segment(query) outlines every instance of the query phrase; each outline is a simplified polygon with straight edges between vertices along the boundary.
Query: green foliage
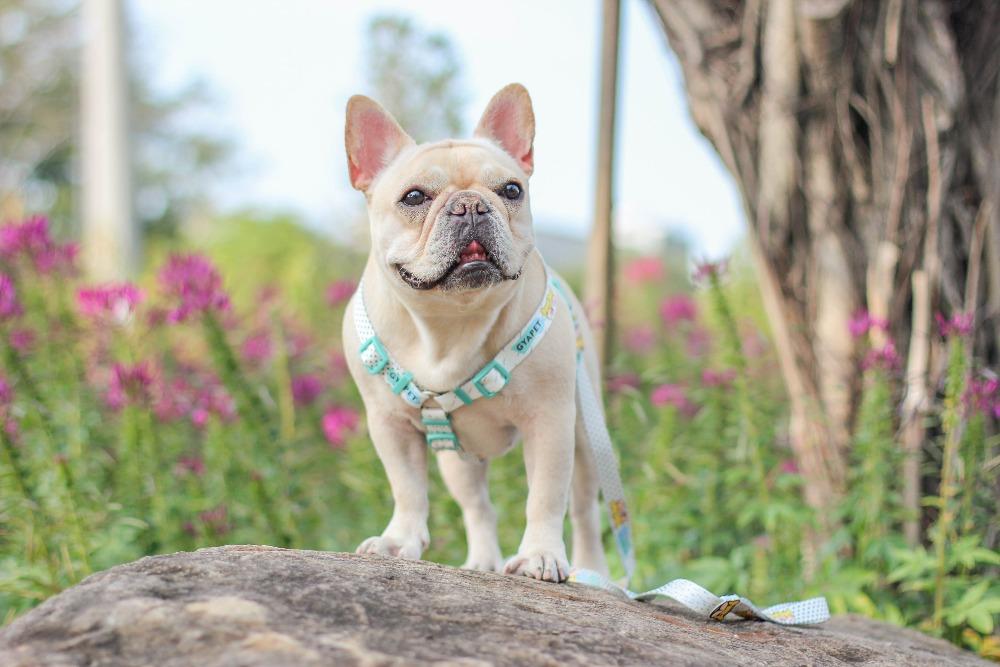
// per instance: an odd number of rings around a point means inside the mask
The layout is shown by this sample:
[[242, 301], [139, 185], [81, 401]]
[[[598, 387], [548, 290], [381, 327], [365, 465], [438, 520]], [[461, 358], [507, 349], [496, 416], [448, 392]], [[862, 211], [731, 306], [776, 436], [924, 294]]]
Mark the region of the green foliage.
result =
[[[77, 284], [65, 275], [39, 274], [21, 260], [4, 264], [25, 313], [3, 320], [3, 373], [14, 395], [2, 406], [5, 423], [18, 425], [0, 436], [0, 617], [10, 618], [93, 571], [149, 554], [227, 543], [266, 543], [313, 549], [348, 550], [382, 530], [392, 511], [391, 496], [378, 458], [363, 431], [349, 422], [362, 406], [338, 351], [343, 301], [365, 260], [300, 228], [289, 217], [240, 214], [201, 229], [201, 247], [220, 269], [234, 307], [200, 309], [178, 324], [164, 323], [180, 297], [163, 271], [142, 280], [147, 296], [132, 318], [95, 321], [74, 304]], [[898, 473], [902, 463], [894, 425], [897, 402], [890, 361], [867, 367], [851, 452], [848, 492], [838, 514], [841, 529], [817, 551], [808, 551], [819, 522], [803, 500], [803, 479], [785, 433], [786, 398], [762, 321], [761, 306], [745, 263], [700, 267], [697, 291], [654, 258], [626, 263], [621, 302], [622, 344], [606, 381], [608, 415], [630, 501], [639, 566], [632, 588], [652, 587], [674, 577], [688, 577], [718, 592], [741, 592], [764, 605], [800, 596], [826, 595], [834, 613], [854, 612], [920, 628], [994, 657], [1000, 653], [995, 636], [1000, 615], [1000, 556], [989, 541], [998, 529], [989, 459], [995, 455], [988, 417], [965, 399], [970, 365], [961, 338], [952, 338], [941, 413], [935, 416], [926, 478], [941, 483], [927, 500], [928, 542], [911, 548], [903, 539]], [[526, 489], [521, 458], [516, 452], [492, 463], [491, 476], [503, 553], [514, 553], [523, 531]], [[429, 560], [459, 565], [466, 557], [461, 514], [432, 470]], [[111, 401], [114, 369], [127, 371], [146, 361], [152, 376], [147, 385], [124, 382], [125, 397]], [[319, 397], [306, 402], [292, 383], [308, 374], [319, 379]], [[164, 242], [151, 249], [152, 264], [171, 266], [179, 246]], [[29, 328], [36, 336], [29, 349], [11, 346], [12, 332]], [[324, 431], [324, 416], [332, 417], [340, 429]], [[266, 355], [250, 343], [268, 340]]]

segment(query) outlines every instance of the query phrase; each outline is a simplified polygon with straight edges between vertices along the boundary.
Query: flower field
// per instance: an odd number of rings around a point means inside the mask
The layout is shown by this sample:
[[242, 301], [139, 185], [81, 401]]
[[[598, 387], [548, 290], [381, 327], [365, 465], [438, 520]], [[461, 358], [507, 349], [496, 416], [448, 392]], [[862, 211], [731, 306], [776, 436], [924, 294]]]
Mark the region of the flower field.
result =
[[[179, 248], [161, 253], [149, 275], [134, 283], [87, 285], [76, 270], [74, 246], [54, 240], [44, 217], [0, 226], [0, 332], [3, 350], [0, 386], [0, 618], [5, 621], [92, 572], [147, 555], [228, 543], [262, 543], [306, 549], [349, 550], [382, 528], [392, 509], [388, 485], [365, 432], [361, 404], [348, 376], [338, 338], [344, 305], [353, 292], [362, 260], [308, 243], [287, 257], [264, 241], [253, 247], [218, 240], [202, 254]], [[627, 261], [622, 272], [618, 353], [605, 383], [609, 418], [631, 504], [639, 566], [635, 589], [684, 575], [719, 593], [737, 591], [764, 605], [802, 595], [826, 594], [834, 612], [857, 612], [934, 632], [991, 657], [1000, 655], [995, 626], [1000, 615], [1000, 554], [986, 547], [997, 535], [995, 442], [986, 436], [1000, 415], [996, 374], [967, 358], [964, 342], [970, 323], [962, 313], [938, 318], [949, 352], [948, 373], [938, 393], [927, 457], [926, 544], [913, 549], [903, 540], [896, 433], [898, 356], [881, 323], [862, 312], [844, 326], [844, 335], [872, 342], [860, 357], [865, 391], [856, 418], [848, 493], [833, 522], [840, 528], [817, 549], [804, 548], [819, 523], [802, 499], [802, 481], [787, 443], [785, 395], [751, 275], [743, 261], [700, 265], [690, 280], [687, 268], [647, 256]], [[505, 554], [513, 552], [523, 528], [525, 481], [517, 452], [496, 462], [491, 471]], [[458, 565], [465, 556], [460, 513], [433, 472], [429, 559]], [[280, 236], [281, 232], [245, 225], [241, 231]]]

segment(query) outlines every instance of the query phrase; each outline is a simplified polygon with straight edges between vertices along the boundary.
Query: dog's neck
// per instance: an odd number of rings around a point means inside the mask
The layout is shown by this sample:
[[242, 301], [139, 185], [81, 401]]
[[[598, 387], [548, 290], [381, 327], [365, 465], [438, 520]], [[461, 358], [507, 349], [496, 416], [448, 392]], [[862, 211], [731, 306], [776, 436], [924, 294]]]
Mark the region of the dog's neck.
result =
[[495, 355], [497, 351], [525, 326], [541, 299], [545, 288], [545, 266], [537, 251], [533, 249], [525, 261], [521, 277], [487, 289], [449, 292], [436, 290], [418, 292], [394, 280], [370, 258], [364, 274], [365, 302], [377, 333], [392, 355], [408, 370], [414, 373], [420, 386], [436, 391], [450, 390], [465, 380]]

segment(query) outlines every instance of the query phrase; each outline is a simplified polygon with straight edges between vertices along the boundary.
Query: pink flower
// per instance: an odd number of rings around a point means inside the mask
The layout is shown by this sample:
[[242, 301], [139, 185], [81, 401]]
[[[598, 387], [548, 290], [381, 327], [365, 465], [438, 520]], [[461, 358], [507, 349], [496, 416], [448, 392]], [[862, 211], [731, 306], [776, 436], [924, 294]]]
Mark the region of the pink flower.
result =
[[661, 302], [659, 310], [661, 318], [665, 326], [673, 326], [683, 321], [694, 322], [697, 317], [697, 305], [688, 295], [676, 295], [666, 298]]
[[319, 377], [309, 374], [305, 374], [293, 378], [291, 382], [291, 389], [295, 404], [299, 406], [307, 406], [313, 403], [323, 391], [323, 384]]
[[792, 475], [799, 474], [799, 467], [794, 459], [789, 458], [782, 461], [780, 465], [780, 469], [781, 473], [786, 474]]
[[134, 313], [138, 305], [144, 298], [144, 293], [137, 287], [130, 283], [119, 283], [80, 289], [77, 293], [77, 302], [78, 308], [83, 316], [98, 320], [108, 319], [121, 323], [128, 321]]
[[693, 357], [699, 357], [705, 355], [709, 350], [711, 346], [711, 335], [707, 330], [699, 327], [693, 327], [687, 336], [686, 343], [686, 350], [689, 355]]
[[5, 408], [11, 404], [14, 398], [14, 393], [12, 387], [5, 377], [0, 376], [0, 409]]
[[729, 387], [736, 378], [736, 371], [733, 369], [727, 369], [720, 371], [715, 371], [711, 369], [705, 369], [702, 373], [702, 384], [707, 387]]
[[347, 302], [355, 292], [356, 288], [356, 283], [352, 280], [340, 280], [334, 282], [328, 286], [326, 293], [326, 297], [328, 304], [332, 307], [337, 307]]
[[716, 262], [712, 262], [706, 260], [696, 264], [692, 277], [694, 282], [701, 283], [710, 281], [719, 278], [726, 272], [728, 262], [725, 258]]
[[689, 416], [693, 415], [697, 410], [696, 406], [689, 401], [682, 386], [675, 384], [666, 383], [656, 387], [651, 394], [650, 399], [652, 404], [656, 407], [672, 406], [684, 415]]
[[322, 428], [325, 436], [332, 448], [337, 449], [343, 448], [346, 443], [347, 436], [357, 428], [359, 420], [358, 413], [349, 407], [332, 407], [326, 411], [322, 419]]
[[40, 273], [46, 274], [54, 271], [73, 272], [78, 247], [74, 244], [59, 245], [51, 238], [48, 227], [48, 220], [42, 216], [34, 216], [17, 223], [8, 223], [0, 228], [0, 257], [12, 261], [21, 255], [29, 260]]
[[24, 312], [18, 300], [15, 286], [13, 280], [6, 274], [0, 273], [0, 321], [18, 317]]
[[195, 476], [199, 476], [203, 475], [206, 469], [204, 461], [201, 457], [194, 455], [189, 455], [178, 458], [175, 468], [175, 475], [191, 474]]
[[228, 296], [223, 289], [222, 280], [214, 265], [205, 257], [195, 254], [189, 255], [172, 255], [159, 273], [159, 281], [165, 293], [175, 301], [176, 305], [168, 314], [167, 318], [170, 323], [184, 322], [190, 317], [212, 311], [222, 312], [228, 310], [230, 304]]
[[654, 331], [649, 326], [639, 326], [631, 329], [625, 333], [624, 342], [625, 347], [630, 351], [640, 355], [648, 352], [654, 347], [656, 340]]
[[988, 378], [979, 378], [971, 377], [968, 381], [966, 391], [963, 399], [968, 412], [980, 411], [988, 415], [997, 404], [998, 389], [1000, 389], [1000, 381], [996, 377]]
[[941, 336], [946, 338], [953, 336], [966, 336], [971, 333], [973, 322], [973, 313], [955, 313], [951, 319], [947, 319], [940, 313], [936, 313], [935, 317], [939, 330]]
[[11, 347], [20, 354], [26, 354], [31, 351], [35, 341], [35, 332], [29, 329], [15, 329], [10, 332], [8, 340]]
[[192, 423], [195, 427], [200, 428], [204, 427], [210, 416], [209, 411], [203, 407], [197, 407], [192, 410], [190, 415]]
[[330, 371], [330, 378], [333, 385], [338, 386], [345, 380], [349, 373], [346, 358], [341, 350], [335, 350], [330, 353], [329, 361]]
[[128, 366], [116, 363], [112, 369], [111, 378], [108, 389], [105, 395], [105, 401], [110, 408], [117, 410], [129, 404], [140, 405], [149, 403], [152, 397], [152, 391], [155, 381], [155, 376], [151, 364], [145, 360], [134, 365]]
[[222, 536], [228, 533], [231, 529], [231, 525], [228, 520], [228, 512], [226, 506], [223, 504], [209, 510], [204, 511], [199, 514], [199, 518], [209, 533], [216, 537]]
[[606, 381], [606, 390], [610, 393], [620, 393], [629, 389], [638, 389], [641, 383], [639, 376], [633, 373], [624, 373], [624, 374], [609, 376]]
[[638, 284], [658, 282], [663, 279], [664, 269], [662, 260], [657, 257], [641, 257], [631, 260], [624, 268], [624, 274], [626, 279], [630, 282]]
[[241, 347], [241, 354], [244, 360], [252, 365], [257, 366], [264, 364], [271, 357], [272, 351], [272, 344], [271, 337], [268, 331], [264, 330], [259, 330], [247, 337], [244, 341]]
[[900, 366], [900, 358], [896, 349], [895, 345], [892, 341], [888, 341], [883, 348], [869, 350], [862, 362], [862, 367], [864, 370], [875, 369], [879, 369], [887, 371], [892, 371], [897, 370]]
[[888, 323], [883, 319], [874, 317], [866, 310], [860, 310], [854, 314], [848, 323], [848, 330], [852, 337], [857, 338], [863, 336], [873, 329], [879, 329], [886, 332], [888, 328]]
[[233, 421], [237, 415], [235, 401], [214, 377], [209, 379], [196, 396], [190, 415], [192, 423], [197, 427], [203, 427], [207, 422], [210, 416], [214, 415], [224, 422]]

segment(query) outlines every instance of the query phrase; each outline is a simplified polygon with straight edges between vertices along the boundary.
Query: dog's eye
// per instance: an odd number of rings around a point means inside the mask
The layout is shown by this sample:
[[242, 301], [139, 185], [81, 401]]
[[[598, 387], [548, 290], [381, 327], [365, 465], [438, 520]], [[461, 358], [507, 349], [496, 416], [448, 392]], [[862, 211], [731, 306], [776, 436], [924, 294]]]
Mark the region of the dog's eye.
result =
[[522, 191], [521, 187], [515, 182], [509, 182], [502, 187], [502, 195], [509, 200], [515, 200], [520, 198]]
[[414, 189], [406, 193], [401, 200], [404, 205], [411, 206], [419, 206], [430, 198], [425, 193], [418, 189]]

